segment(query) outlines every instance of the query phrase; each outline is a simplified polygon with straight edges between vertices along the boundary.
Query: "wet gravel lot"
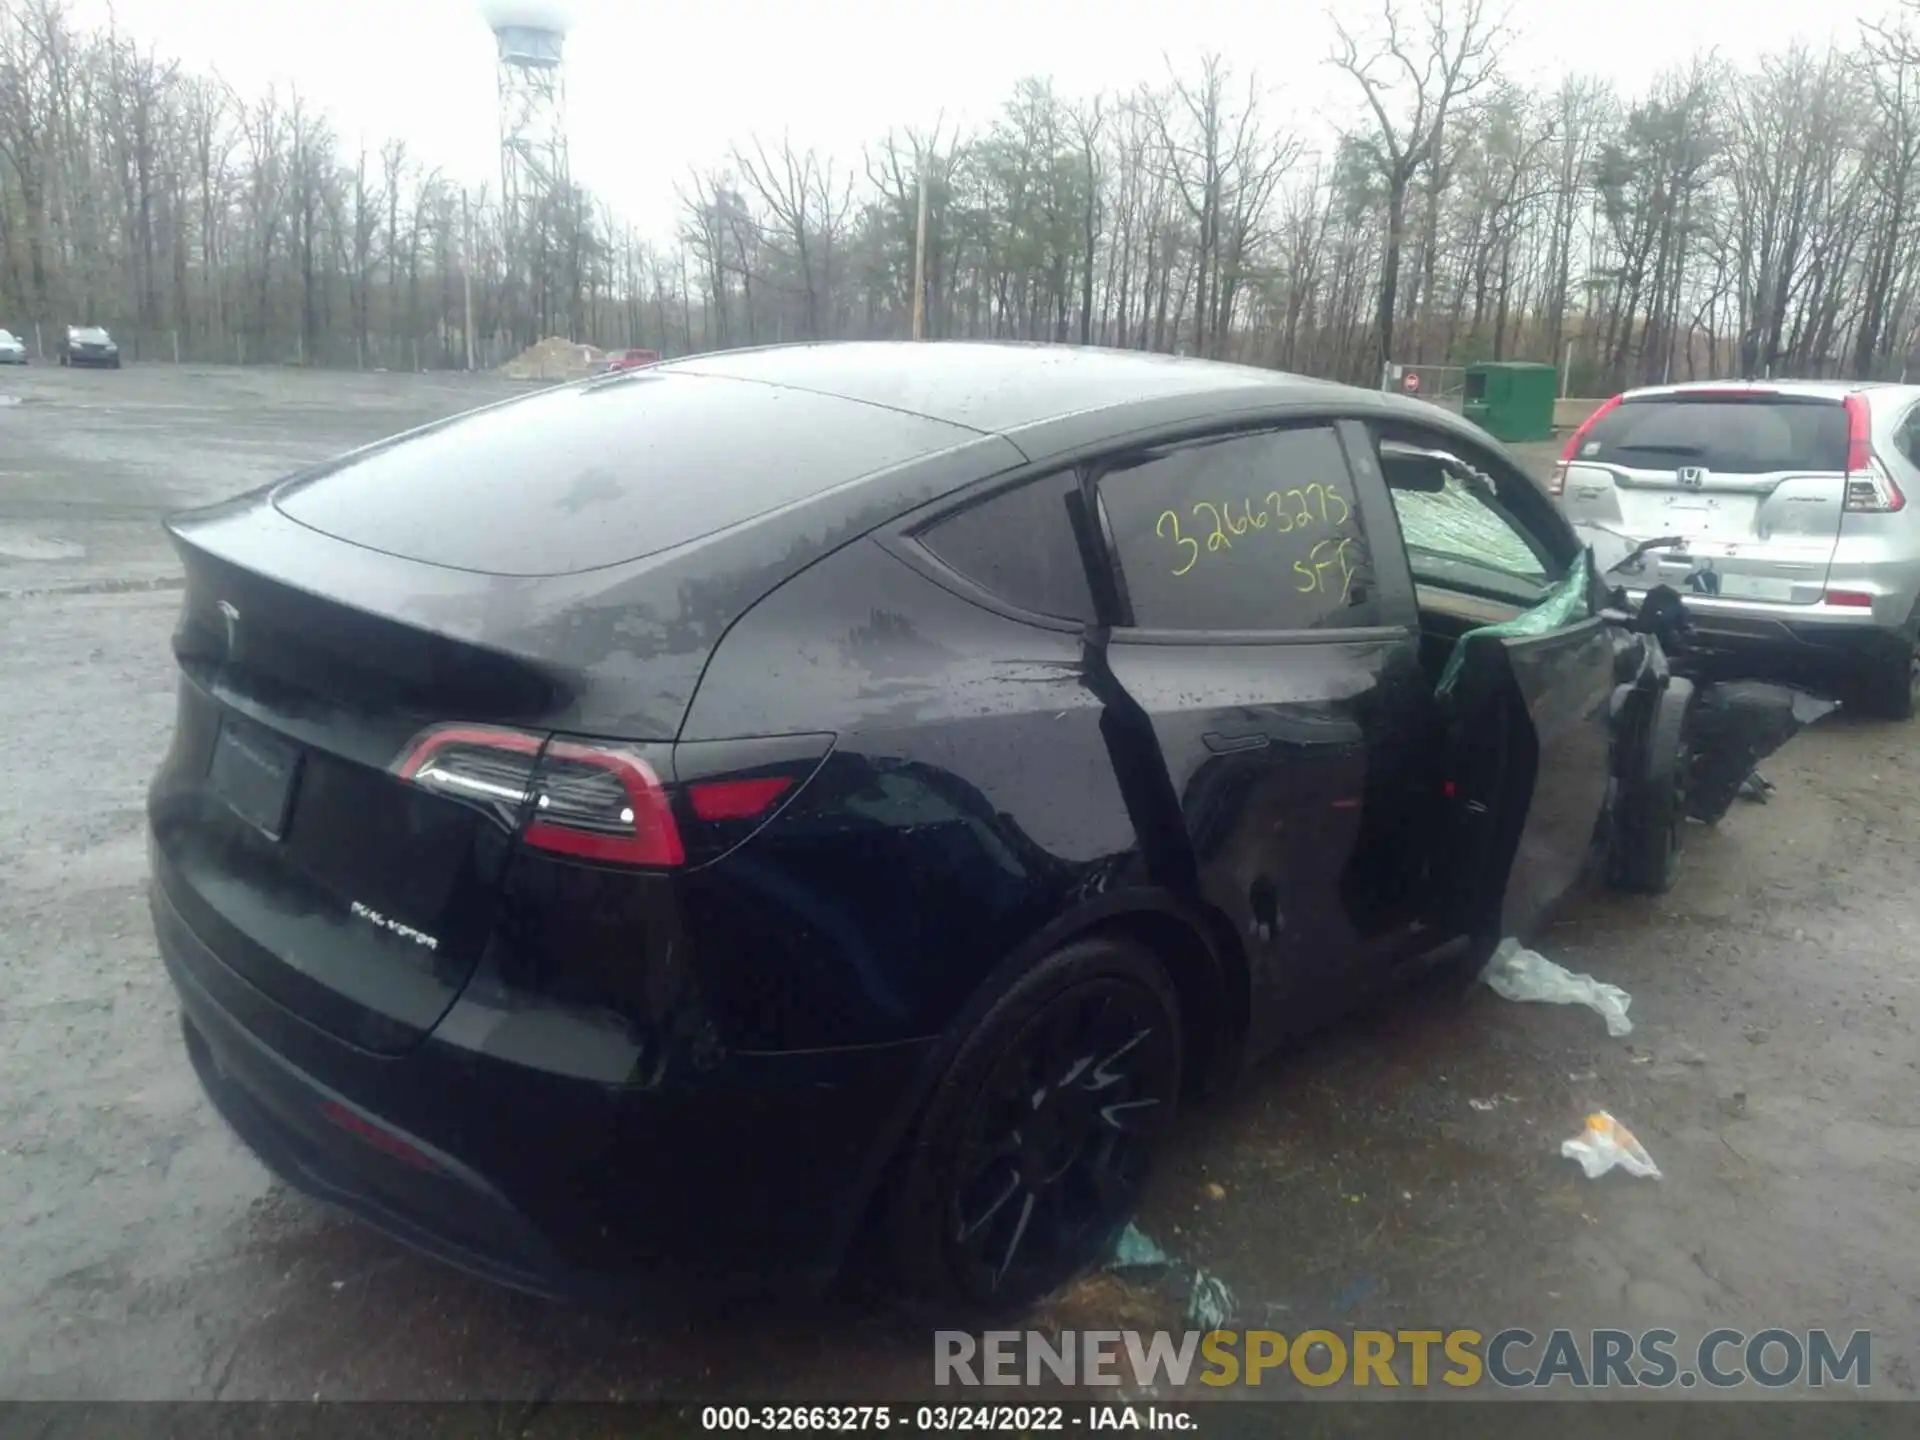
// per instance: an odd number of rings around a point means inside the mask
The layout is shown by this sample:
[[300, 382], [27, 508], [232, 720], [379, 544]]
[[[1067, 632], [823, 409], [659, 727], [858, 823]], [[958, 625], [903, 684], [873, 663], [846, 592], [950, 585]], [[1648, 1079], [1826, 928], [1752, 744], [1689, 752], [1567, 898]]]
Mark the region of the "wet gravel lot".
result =
[[[1832, 718], [1767, 765], [1772, 804], [1739, 804], [1717, 831], [1693, 830], [1679, 887], [1662, 900], [1581, 899], [1536, 947], [1631, 992], [1634, 1033], [1614, 1040], [1588, 1010], [1510, 1003], [1440, 976], [1348, 1023], [1191, 1116], [1139, 1223], [1181, 1266], [1219, 1279], [1241, 1325], [1477, 1328], [1872, 1329], [1874, 1395], [1913, 1398], [1920, 1379], [1920, 1044], [1920, 868], [1915, 729]], [[910, 1397], [929, 1388], [928, 1332], [838, 1304], [701, 1319], [610, 1319], [506, 1294], [422, 1260], [274, 1183], [200, 1099], [145, 918], [142, 797], [172, 720], [171, 630], [178, 574], [156, 524], [167, 509], [231, 495], [314, 458], [512, 392], [482, 378], [137, 368], [97, 374], [40, 369], [0, 374], [0, 1084], [0, 1399]], [[1162, 1283], [1097, 1279], [1048, 1307], [1047, 1323], [1082, 1327], [1178, 1319], [1179, 1294]], [[1665, 1176], [1586, 1180], [1557, 1148], [1600, 1105], [1634, 1127]]]

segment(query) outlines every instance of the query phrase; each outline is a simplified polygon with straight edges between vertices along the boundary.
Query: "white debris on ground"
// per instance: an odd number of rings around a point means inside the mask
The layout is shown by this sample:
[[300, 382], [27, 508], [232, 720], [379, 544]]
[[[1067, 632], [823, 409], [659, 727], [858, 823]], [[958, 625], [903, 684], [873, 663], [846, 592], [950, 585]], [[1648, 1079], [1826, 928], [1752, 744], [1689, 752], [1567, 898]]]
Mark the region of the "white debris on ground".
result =
[[1633, 1026], [1627, 1015], [1632, 997], [1619, 987], [1596, 980], [1588, 975], [1571, 972], [1508, 937], [1499, 944], [1481, 977], [1496, 994], [1512, 1001], [1583, 1005], [1601, 1015], [1611, 1036], [1620, 1037], [1632, 1033]]
[[1604, 1110], [1589, 1115], [1582, 1133], [1561, 1143], [1562, 1157], [1576, 1159], [1588, 1179], [1596, 1178], [1617, 1167], [1641, 1178], [1661, 1178], [1660, 1170], [1634, 1135]]
[[549, 337], [538, 342], [497, 368], [496, 373], [515, 380], [571, 380], [587, 377], [604, 358], [604, 353], [595, 347], [558, 337]]

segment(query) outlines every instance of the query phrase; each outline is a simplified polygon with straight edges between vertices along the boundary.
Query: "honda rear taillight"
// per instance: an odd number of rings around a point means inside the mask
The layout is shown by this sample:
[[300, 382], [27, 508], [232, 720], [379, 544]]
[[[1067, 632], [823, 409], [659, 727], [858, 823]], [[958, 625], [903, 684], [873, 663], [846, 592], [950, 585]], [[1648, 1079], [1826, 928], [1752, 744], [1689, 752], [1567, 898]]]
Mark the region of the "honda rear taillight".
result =
[[1866, 471], [1872, 463], [1869, 410], [1865, 396], [1856, 393], [1847, 395], [1843, 401], [1848, 425], [1848, 444], [1846, 469], [1849, 474]]
[[1871, 442], [1871, 417], [1866, 395], [1856, 393], [1847, 395], [1844, 400], [1848, 426], [1848, 441], [1844, 505], [1845, 511], [1853, 513], [1891, 513], [1902, 510], [1906, 502], [1904, 493], [1874, 454]]
[[1557, 496], [1563, 494], [1568, 465], [1575, 459], [1579, 447], [1586, 436], [1600, 420], [1622, 403], [1623, 395], [1616, 395], [1601, 404], [1570, 436], [1550, 476], [1548, 487], [1550, 493]]

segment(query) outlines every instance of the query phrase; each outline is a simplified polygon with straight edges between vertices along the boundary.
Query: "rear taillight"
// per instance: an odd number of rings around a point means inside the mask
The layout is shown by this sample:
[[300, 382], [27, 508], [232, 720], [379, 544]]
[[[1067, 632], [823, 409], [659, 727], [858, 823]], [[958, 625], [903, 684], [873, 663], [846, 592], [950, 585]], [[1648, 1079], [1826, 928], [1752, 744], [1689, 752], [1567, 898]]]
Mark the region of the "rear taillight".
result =
[[1852, 513], [1890, 513], [1902, 510], [1906, 502], [1904, 493], [1874, 455], [1871, 442], [1871, 418], [1866, 396], [1851, 393], [1844, 400], [1848, 425], [1848, 441], [1844, 509]]
[[532, 778], [543, 740], [539, 737], [497, 727], [470, 725], [445, 725], [430, 730], [417, 737], [393, 767], [394, 774], [425, 789], [470, 803], [489, 812], [509, 828], [516, 825], [529, 798]]
[[664, 785], [644, 758], [627, 749], [554, 740], [549, 746], [535, 774], [532, 797], [533, 811], [523, 838], [529, 846], [577, 857], [639, 866], [674, 867], [684, 863], [685, 853]]
[[449, 725], [427, 731], [411, 745], [393, 769], [399, 777], [427, 789], [480, 806], [512, 828], [525, 819], [524, 842], [535, 848], [586, 859], [641, 866], [670, 867], [684, 863], [685, 853], [665, 787], [648, 761], [630, 747], [543, 738], [500, 727]]
[[1570, 436], [1549, 478], [1548, 487], [1550, 493], [1557, 496], [1563, 494], [1568, 464], [1575, 459], [1579, 447], [1586, 436], [1599, 421], [1622, 403], [1623, 395], [1615, 395], [1601, 404]]
[[[833, 745], [830, 733], [680, 744], [669, 767], [666, 746], [542, 737], [503, 727], [450, 723], [418, 735], [392, 769], [400, 779], [484, 810], [534, 849], [600, 862], [658, 869], [701, 864], [728, 851], [762, 826], [817, 769]], [[655, 767], [679, 771], [685, 783], [669, 784]]]

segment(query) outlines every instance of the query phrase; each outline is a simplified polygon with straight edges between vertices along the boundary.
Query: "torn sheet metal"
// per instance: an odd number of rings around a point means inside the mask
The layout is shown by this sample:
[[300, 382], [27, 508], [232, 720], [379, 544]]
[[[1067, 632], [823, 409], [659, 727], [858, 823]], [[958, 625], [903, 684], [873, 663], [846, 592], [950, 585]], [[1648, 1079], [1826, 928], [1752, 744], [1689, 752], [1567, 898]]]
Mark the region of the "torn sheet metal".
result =
[[1722, 818], [1762, 760], [1775, 753], [1800, 731], [1838, 708], [1837, 703], [1786, 685], [1753, 680], [1701, 683], [1688, 726], [1689, 745], [1694, 756], [1689, 775], [1688, 814], [1711, 825]]
[[1518, 941], [1510, 937], [1500, 943], [1482, 976], [1487, 984], [1497, 994], [1512, 1001], [1583, 1005], [1601, 1015], [1611, 1036], [1627, 1036], [1634, 1029], [1627, 1013], [1632, 997], [1620, 987], [1569, 970], [1520, 945]]

